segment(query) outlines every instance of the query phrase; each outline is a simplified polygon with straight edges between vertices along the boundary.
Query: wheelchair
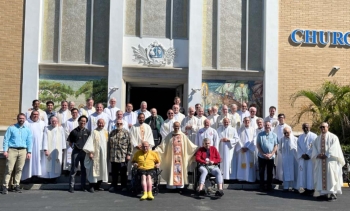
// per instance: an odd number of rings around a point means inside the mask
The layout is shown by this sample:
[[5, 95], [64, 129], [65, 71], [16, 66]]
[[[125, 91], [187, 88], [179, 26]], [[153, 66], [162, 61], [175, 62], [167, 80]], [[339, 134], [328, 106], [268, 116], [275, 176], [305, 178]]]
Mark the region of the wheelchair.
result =
[[[208, 174], [207, 174], [203, 188], [203, 190], [206, 196], [210, 196], [211, 194], [215, 194], [215, 193], [218, 189], [216, 182], [216, 177], [210, 173], [208, 171]], [[199, 182], [201, 174], [199, 170], [199, 169], [201, 165], [198, 162], [194, 172], [194, 183], [193, 187], [194, 191], [197, 191], [199, 187]], [[218, 168], [220, 168], [220, 165], [218, 165]]]
[[[131, 175], [131, 183], [130, 192], [132, 196], [136, 196], [143, 191], [141, 183], [141, 175], [138, 175], [137, 168], [133, 167], [132, 166]], [[162, 170], [158, 169], [160, 168], [155, 168], [154, 171], [154, 173], [152, 177], [153, 182], [152, 185], [152, 192], [155, 197], [159, 192], [159, 189], [160, 177]]]
[[350, 186], [350, 154], [344, 154], [345, 164], [342, 168], [342, 172], [343, 180], [344, 182], [348, 183], [349, 188]]

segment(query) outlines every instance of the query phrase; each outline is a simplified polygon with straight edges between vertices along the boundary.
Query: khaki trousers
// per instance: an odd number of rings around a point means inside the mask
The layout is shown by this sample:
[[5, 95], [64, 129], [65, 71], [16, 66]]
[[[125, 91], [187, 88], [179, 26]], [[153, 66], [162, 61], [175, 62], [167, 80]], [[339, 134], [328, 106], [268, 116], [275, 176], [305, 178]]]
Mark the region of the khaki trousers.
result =
[[3, 186], [7, 188], [11, 177], [12, 171], [15, 170], [15, 180], [14, 184], [15, 186], [19, 185], [21, 176], [22, 176], [22, 170], [25, 163], [27, 151], [26, 149], [17, 149], [9, 148], [8, 153], [8, 158], [7, 158], [4, 176]]

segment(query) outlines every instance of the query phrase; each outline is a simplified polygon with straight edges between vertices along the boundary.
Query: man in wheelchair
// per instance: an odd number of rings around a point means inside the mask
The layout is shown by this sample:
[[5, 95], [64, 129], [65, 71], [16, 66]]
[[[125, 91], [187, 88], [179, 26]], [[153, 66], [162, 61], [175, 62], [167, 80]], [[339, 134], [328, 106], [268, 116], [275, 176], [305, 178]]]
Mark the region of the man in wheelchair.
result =
[[141, 182], [144, 193], [140, 199], [141, 200], [149, 199], [153, 201], [154, 197], [152, 193], [152, 178], [153, 176], [157, 176], [154, 169], [159, 168], [160, 164], [160, 160], [157, 152], [152, 151], [148, 142], [146, 141], [142, 143], [142, 150], [137, 151], [134, 155], [133, 158], [132, 162], [135, 168], [137, 168], [137, 174], [141, 176]]
[[199, 196], [204, 186], [206, 178], [208, 174], [208, 173], [214, 176], [215, 176], [217, 185], [218, 185], [218, 189], [215, 194], [215, 195], [220, 197], [224, 195], [223, 190], [223, 180], [221, 172], [218, 166], [221, 160], [220, 155], [218, 151], [215, 147], [211, 146], [210, 145], [211, 141], [207, 138], [206, 137], [203, 141], [203, 147], [199, 148], [199, 149], [196, 154], [196, 162], [199, 163], [199, 169], [198, 169], [200, 173], [199, 183], [199, 187], [197, 191], [197, 195]]

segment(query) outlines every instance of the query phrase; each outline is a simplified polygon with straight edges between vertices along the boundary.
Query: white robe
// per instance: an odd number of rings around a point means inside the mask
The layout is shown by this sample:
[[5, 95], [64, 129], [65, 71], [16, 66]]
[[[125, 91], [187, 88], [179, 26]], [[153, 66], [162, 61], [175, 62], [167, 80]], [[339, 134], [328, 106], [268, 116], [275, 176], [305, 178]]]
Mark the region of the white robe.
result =
[[[237, 156], [237, 179], [242, 181], [255, 182], [256, 180], [255, 158], [256, 152], [256, 136], [255, 138], [256, 133], [255, 129], [252, 127], [247, 128], [243, 126], [239, 129], [238, 133], [239, 137], [239, 142], [236, 146], [235, 149], [235, 153]], [[244, 153], [240, 150], [243, 148], [248, 148], [248, 151]]]
[[110, 118], [113, 122], [116, 118], [116, 112], [121, 109], [117, 108], [119, 107], [113, 107], [109, 106], [106, 108], [104, 108], [104, 112], [109, 115]]
[[264, 118], [264, 122], [269, 121], [271, 124], [271, 131], [275, 130], [274, 129], [278, 124], [278, 120], [276, 116], [272, 117], [268, 116]]
[[197, 126], [198, 130], [204, 127], [204, 122], [207, 118], [205, 116], [199, 117], [200, 116], [195, 116], [197, 119]]
[[[144, 135], [143, 140], [142, 139], [142, 137], [140, 129], [140, 124], [138, 123], [131, 127], [130, 132], [130, 139], [133, 146], [134, 147], [141, 145], [142, 141], [145, 141], [146, 141], [149, 143], [150, 147], [152, 147], [154, 146], [154, 142], [153, 135], [151, 127], [147, 124], [144, 123], [142, 124], [144, 128]], [[135, 149], [134, 152], [136, 151]]]
[[[39, 119], [43, 121], [44, 121], [44, 122], [47, 127], [48, 123], [48, 118], [46, 112], [40, 109], [36, 110], [39, 112]], [[33, 109], [31, 110], [26, 112], [26, 119], [30, 119], [31, 111], [32, 113]]]
[[174, 114], [174, 119], [175, 121], [180, 123], [181, 125], [181, 123], [185, 117], [185, 115], [179, 112], [180, 113]]
[[174, 131], [173, 126], [173, 125], [176, 120], [174, 119], [168, 119], [166, 120], [165, 120], [161, 126], [160, 131], [161, 137], [162, 135], [162, 140], [164, 140], [167, 135], [171, 132]]
[[43, 145], [42, 149], [47, 151], [49, 154], [49, 156], [45, 156], [44, 150], [42, 153], [41, 163], [42, 175], [39, 177], [46, 178], [56, 178], [60, 176], [61, 175], [62, 155], [62, 149], [66, 149], [66, 145], [65, 134], [64, 130], [61, 126], [57, 126], [53, 128], [52, 126], [47, 126], [44, 131], [43, 138]]
[[87, 117], [88, 117], [94, 113], [96, 112], [96, 111], [95, 107], [93, 107], [90, 109], [89, 110], [86, 106], [84, 107], [79, 109], [79, 114], [80, 116], [85, 115]]
[[[282, 163], [282, 159], [279, 158], [278, 152], [277, 150], [277, 155], [275, 156], [275, 160], [274, 160], [276, 167], [276, 172], [275, 179], [282, 181], [283, 181], [283, 174]], [[274, 129], [273, 132], [277, 135], [277, 139], [278, 141], [284, 136], [283, 132], [284, 128], [289, 127], [290, 130], [292, 131], [291, 127], [288, 125], [284, 123], [283, 125], [278, 124]], [[292, 133], [289, 135], [293, 135]]]
[[[199, 129], [197, 125], [198, 125], [198, 118], [194, 116], [190, 117], [191, 116], [188, 116], [184, 118], [181, 124], [181, 129], [184, 134], [190, 139], [193, 144], [195, 143], [196, 135]], [[185, 130], [186, 126], [192, 126], [192, 129], [190, 130]]]
[[56, 112], [56, 115], [58, 120], [58, 124], [64, 128], [65, 128], [65, 123], [72, 117], [71, 115], [71, 111], [67, 109], [67, 110], [64, 111], [60, 110]]
[[[325, 136], [325, 154], [327, 157], [325, 160], [325, 169], [322, 168], [322, 159], [315, 158], [322, 152], [321, 147], [321, 135], [317, 137], [313, 144], [312, 155], [312, 159], [314, 163], [314, 185], [315, 191], [320, 192], [320, 194], [324, 194], [335, 193], [342, 194], [341, 186], [343, 185], [342, 168], [345, 164], [344, 156], [343, 155], [338, 137], [334, 133], [327, 132]], [[322, 183], [323, 176], [322, 171], [325, 170], [325, 182], [324, 187]]]
[[257, 121], [257, 119], [260, 117], [255, 116], [254, 117], [250, 117], [250, 127], [254, 127], [252, 128], [257, 129], [258, 128]]
[[241, 110], [236, 112], [239, 114], [240, 118], [240, 122], [243, 123], [243, 119], [246, 117], [249, 117], [250, 116], [250, 112], [247, 110], [244, 112], [242, 112]]
[[[68, 170], [69, 172], [71, 168], [70, 167], [71, 161], [72, 147], [69, 146], [69, 142], [67, 140], [66, 142], [66, 149], [64, 152], [63, 169], [64, 170]], [[75, 119], [71, 118], [65, 123], [65, 135], [66, 135], [65, 139], [66, 141], [68, 137], [71, 131], [73, 131], [77, 126], [78, 128], [79, 123], [78, 122], [78, 118]]]
[[91, 131], [95, 130], [97, 127], [97, 123], [99, 119], [103, 119], [105, 123], [104, 128], [106, 130], [108, 130], [108, 126], [110, 121], [109, 115], [103, 112], [99, 114], [95, 112], [91, 115], [89, 117], [88, 123], [86, 124], [88, 129]]
[[217, 118], [221, 115], [216, 114], [214, 115], [210, 115], [206, 118], [209, 120], [210, 120], [210, 127], [215, 128], [213, 129], [218, 129], [216, 128], [216, 124]]
[[[113, 120], [111, 120], [109, 124], [108, 131], [109, 133], [116, 129], [117, 128], [116, 125], [116, 120], [111, 121]], [[122, 120], [123, 124], [123, 128], [128, 131], [129, 131], [128, 123], [123, 119]]]
[[[104, 182], [108, 182], [109, 173], [107, 163], [107, 149], [108, 135], [108, 131], [104, 129], [100, 130], [96, 129], [91, 134], [85, 144], [83, 149], [86, 153], [84, 164], [86, 169], [86, 173], [87, 179], [90, 183], [96, 183], [101, 180]], [[93, 152], [93, 157], [91, 160], [89, 156]]]
[[232, 163], [235, 145], [239, 142], [239, 138], [236, 129], [230, 126], [226, 127], [222, 126], [220, 126], [217, 131], [218, 132], [219, 140], [223, 138], [226, 138], [230, 140], [227, 142], [222, 142], [220, 141], [219, 148], [219, 152], [222, 160], [220, 166], [221, 171], [223, 175], [223, 179], [231, 179], [231, 175], [236, 174], [237, 174], [237, 168], [231, 168], [232, 167]]
[[41, 159], [42, 147], [43, 133], [45, 126], [45, 122], [39, 119], [38, 121], [34, 122], [30, 119], [29, 119], [24, 123], [31, 131], [33, 136], [32, 137], [32, 150], [31, 157], [30, 159], [26, 159], [25, 162], [24, 166], [22, 170], [22, 175], [21, 180], [25, 180], [32, 177], [33, 176], [40, 176], [41, 174]]
[[126, 112], [123, 114], [123, 118], [128, 124], [135, 125], [137, 121], [137, 114], [134, 112]]
[[210, 127], [208, 128], [201, 128], [198, 132], [196, 136], [195, 146], [196, 145], [200, 147], [203, 146], [203, 140], [204, 138], [208, 138], [211, 142], [211, 146], [217, 147], [216, 148], [218, 151], [219, 149], [219, 144], [220, 140], [218, 134], [216, 130]]
[[143, 113], [145, 115], [145, 119], [146, 119], [151, 116], [151, 113], [147, 110], [146, 110], [142, 112], [141, 109], [137, 109], [139, 110], [134, 111], [134, 114], [135, 112], [138, 117], [138, 114]]
[[[298, 188], [305, 188], [310, 190], [314, 189], [313, 174], [313, 165], [311, 157], [312, 155], [312, 146], [314, 141], [317, 137], [316, 133], [310, 132], [306, 133], [308, 134], [303, 134], [299, 136], [298, 141], [298, 151], [297, 149], [298, 157]], [[306, 154], [310, 157], [309, 161], [302, 158], [302, 154]]]
[[282, 164], [283, 174], [282, 178], [284, 189], [289, 189], [287, 188], [291, 187], [295, 189], [298, 189], [297, 180], [298, 171], [297, 150], [297, 138], [290, 134], [290, 138], [283, 137], [279, 139], [278, 150], [279, 159], [283, 160], [282, 161]]

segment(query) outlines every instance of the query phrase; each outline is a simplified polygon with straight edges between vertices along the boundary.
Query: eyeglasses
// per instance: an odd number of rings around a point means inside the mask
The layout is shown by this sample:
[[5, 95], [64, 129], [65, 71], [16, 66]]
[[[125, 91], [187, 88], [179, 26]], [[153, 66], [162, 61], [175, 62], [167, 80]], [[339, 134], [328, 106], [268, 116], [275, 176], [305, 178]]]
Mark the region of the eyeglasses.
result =
[[284, 135], [290, 134], [289, 133], [289, 132], [285, 132]]
[[321, 126], [318, 128], [323, 129], [325, 128], [325, 126]]
[[171, 115], [169, 114], [175, 114], [173, 113], [167, 113], [167, 114]]
[[123, 125], [123, 123], [116, 123], [116, 125]]

